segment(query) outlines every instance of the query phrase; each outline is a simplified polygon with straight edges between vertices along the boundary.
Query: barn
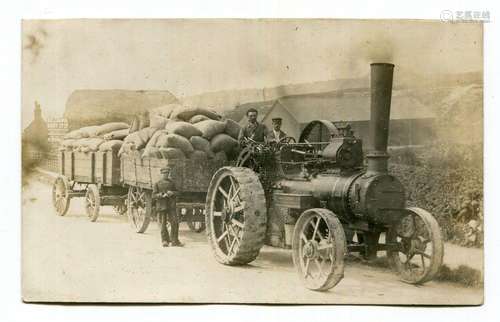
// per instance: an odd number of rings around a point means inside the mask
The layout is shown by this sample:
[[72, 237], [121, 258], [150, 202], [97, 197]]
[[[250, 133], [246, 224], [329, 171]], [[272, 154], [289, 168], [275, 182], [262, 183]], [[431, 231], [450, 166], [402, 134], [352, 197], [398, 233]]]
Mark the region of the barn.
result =
[[[273, 118], [282, 117], [282, 128], [288, 135], [298, 138], [302, 130], [311, 120], [329, 120], [333, 122], [346, 122], [350, 123], [356, 135], [367, 142], [369, 134], [370, 102], [370, 91], [366, 89], [353, 89], [320, 93], [285, 96], [270, 103], [261, 104], [255, 103], [242, 105], [240, 108], [258, 107], [259, 113], [259, 120], [271, 128]], [[423, 145], [431, 142], [435, 138], [434, 129], [435, 115], [431, 108], [423, 104], [404, 91], [394, 90], [391, 108], [391, 123], [389, 145], [394, 146]], [[247, 119], [243, 117], [239, 122], [244, 125]]]

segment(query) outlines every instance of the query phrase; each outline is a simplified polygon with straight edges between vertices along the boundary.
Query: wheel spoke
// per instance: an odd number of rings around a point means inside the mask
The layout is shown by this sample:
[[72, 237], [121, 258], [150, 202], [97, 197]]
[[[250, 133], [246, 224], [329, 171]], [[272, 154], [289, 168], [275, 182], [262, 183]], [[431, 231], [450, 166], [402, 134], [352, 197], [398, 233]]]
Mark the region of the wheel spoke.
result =
[[328, 243], [328, 244], [319, 245], [318, 248], [318, 250], [321, 250], [333, 248], [333, 244], [332, 243]]
[[228, 230], [224, 230], [224, 232], [217, 238], [217, 242], [220, 243], [220, 241], [222, 241], [228, 234], [229, 233]]
[[234, 213], [236, 213], [240, 212], [244, 210], [245, 206], [244, 204], [240, 204], [240, 205], [234, 208]]
[[320, 261], [316, 258], [315, 257], [314, 261], [317, 267], [319, 272], [319, 276], [322, 276], [323, 274], [322, 267]]
[[236, 226], [241, 228], [242, 229], [244, 228], [244, 224], [237, 220], [233, 218], [232, 221], [231, 219], [232, 224], [236, 225]]
[[225, 198], [227, 200], [229, 200], [229, 196], [227, 192], [220, 186], [219, 185], [218, 189]]
[[312, 239], [315, 239], [315, 237], [317, 233], [319, 225], [321, 218], [319, 217], [317, 217], [317, 221], [315, 225], [313, 234]]
[[306, 261], [304, 271], [304, 277], [307, 277], [309, 274], [309, 268], [310, 262], [310, 258], [306, 258]]
[[301, 238], [305, 244], [306, 243], [309, 241], [306, 237], [304, 233], [302, 232], [300, 236], [301, 236]]
[[431, 255], [430, 255], [426, 253], [421, 251], [417, 251], [417, 253], [426, 258], [431, 259]]

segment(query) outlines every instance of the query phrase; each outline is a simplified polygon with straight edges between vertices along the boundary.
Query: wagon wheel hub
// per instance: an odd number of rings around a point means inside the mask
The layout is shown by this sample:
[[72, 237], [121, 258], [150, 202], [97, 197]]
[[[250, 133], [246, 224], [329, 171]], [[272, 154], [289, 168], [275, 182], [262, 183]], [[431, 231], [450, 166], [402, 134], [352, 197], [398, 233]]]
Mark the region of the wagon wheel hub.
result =
[[305, 257], [309, 259], [314, 259], [312, 260], [319, 258], [319, 251], [318, 246], [319, 246], [318, 242], [314, 240], [310, 240], [305, 244], [303, 250], [304, 254], [304, 258]]

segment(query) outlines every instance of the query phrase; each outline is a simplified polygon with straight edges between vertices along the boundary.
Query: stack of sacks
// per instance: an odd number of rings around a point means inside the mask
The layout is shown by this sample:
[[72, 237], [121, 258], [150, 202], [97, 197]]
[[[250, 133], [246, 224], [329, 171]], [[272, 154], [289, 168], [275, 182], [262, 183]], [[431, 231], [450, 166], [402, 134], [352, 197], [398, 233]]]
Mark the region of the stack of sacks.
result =
[[[95, 126], [91, 126], [80, 128], [65, 135], [64, 140], [61, 145], [61, 150], [69, 151], [82, 152], [109, 151], [110, 150], [117, 151], [121, 145], [122, 140], [126, 137], [129, 127], [128, 123], [118, 122], [113, 122]], [[105, 143], [107, 144], [101, 149], [101, 145]], [[113, 143], [108, 143], [105, 141], [113, 141]]]
[[169, 104], [150, 111], [150, 127], [131, 133], [125, 137], [123, 145], [119, 151], [119, 155], [123, 154], [140, 155], [144, 158], [157, 158], [178, 159], [193, 158], [197, 160], [210, 159], [225, 160], [235, 158], [239, 151], [238, 138], [240, 127], [238, 123], [228, 119], [224, 119], [217, 113], [209, 109], [186, 107], [176, 104]]

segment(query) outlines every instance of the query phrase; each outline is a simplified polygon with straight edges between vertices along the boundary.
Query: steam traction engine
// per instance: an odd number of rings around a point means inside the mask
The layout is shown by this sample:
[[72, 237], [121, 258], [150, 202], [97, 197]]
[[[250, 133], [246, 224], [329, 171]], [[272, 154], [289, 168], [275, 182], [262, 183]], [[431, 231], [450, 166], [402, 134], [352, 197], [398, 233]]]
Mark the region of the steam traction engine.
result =
[[223, 167], [215, 173], [209, 186], [206, 204], [206, 224], [209, 241], [217, 261], [227, 265], [246, 264], [256, 259], [263, 244], [293, 249], [293, 261], [300, 277], [307, 288], [314, 290], [327, 290], [333, 287], [342, 279], [344, 272], [344, 257], [347, 252], [358, 252], [368, 259], [376, 257], [378, 251], [385, 251], [389, 261], [404, 281], [410, 283], [422, 283], [433, 279], [442, 263], [443, 244], [439, 226], [435, 218], [424, 209], [405, 207], [405, 189], [397, 178], [388, 173], [388, 155], [387, 151], [393, 72], [394, 65], [383, 63], [371, 64], [371, 97], [370, 148], [364, 164], [361, 139], [354, 137], [349, 125], [337, 126], [328, 121], [314, 121], [306, 127], [297, 143], [291, 140], [273, 145], [266, 145], [250, 142], [241, 154], [236, 167]]

